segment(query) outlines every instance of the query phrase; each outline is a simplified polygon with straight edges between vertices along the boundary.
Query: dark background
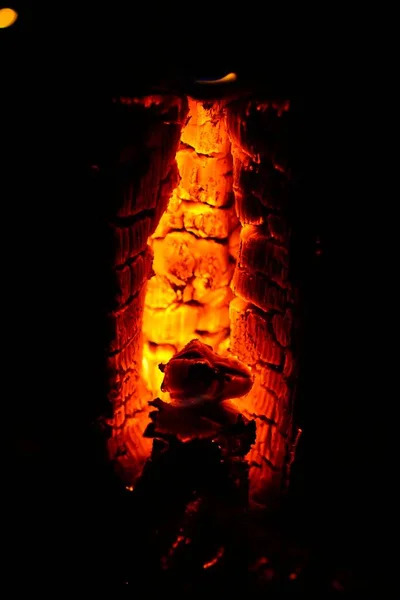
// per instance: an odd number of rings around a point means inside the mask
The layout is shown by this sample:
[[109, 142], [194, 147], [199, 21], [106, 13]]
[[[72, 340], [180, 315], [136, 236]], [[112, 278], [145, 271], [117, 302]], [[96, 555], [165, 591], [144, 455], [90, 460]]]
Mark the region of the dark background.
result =
[[[384, 351], [375, 340], [380, 303], [378, 237], [375, 215], [365, 208], [369, 164], [364, 161], [368, 113], [359, 57], [348, 53], [343, 40], [331, 47], [322, 32], [312, 36], [306, 15], [296, 28], [286, 14], [268, 18], [249, 5], [244, 15], [208, 7], [196, 17], [196, 10], [148, 6], [130, 14], [111, 6], [102, 12], [79, 8], [79, 17], [74, 18], [68, 6], [46, 17], [52, 21], [39, 36], [41, 44], [34, 43], [31, 6], [20, 4], [17, 24], [0, 33], [2, 56], [7, 56], [3, 73], [5, 105], [11, 118], [3, 120], [4, 180], [11, 179], [5, 221], [18, 226], [19, 240], [3, 266], [10, 283], [9, 307], [15, 311], [13, 296], [19, 296], [16, 320], [21, 333], [11, 326], [14, 408], [11, 428], [13, 439], [9, 484], [14, 532], [9, 552], [17, 572], [23, 567], [26, 581], [39, 577], [72, 579], [89, 556], [91, 567], [85, 567], [88, 578], [117, 563], [118, 496], [117, 485], [105, 466], [102, 439], [93, 439], [92, 424], [104, 395], [97, 359], [103, 341], [98, 326], [102, 306], [93, 302], [102, 292], [101, 271], [94, 268], [102, 251], [92, 215], [97, 202], [88, 169], [99, 144], [106, 145], [107, 124], [103, 109], [110, 94], [137, 93], [156, 81], [219, 76], [234, 70], [243, 81], [266, 81], [272, 95], [291, 97], [293, 120], [291, 152], [294, 175], [294, 275], [300, 285], [302, 314], [301, 365], [296, 419], [303, 430], [287, 505], [295, 533], [304, 543], [321, 548], [329, 560], [343, 562], [354, 568], [375, 573], [382, 506], [381, 440], [385, 435], [380, 423]], [[27, 278], [21, 283], [21, 264]]]

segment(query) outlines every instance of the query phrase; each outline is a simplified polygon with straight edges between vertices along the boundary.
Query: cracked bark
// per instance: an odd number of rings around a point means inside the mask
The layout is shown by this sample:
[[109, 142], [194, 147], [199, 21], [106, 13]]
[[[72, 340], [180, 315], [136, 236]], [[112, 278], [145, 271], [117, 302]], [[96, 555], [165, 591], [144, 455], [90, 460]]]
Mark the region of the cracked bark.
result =
[[288, 129], [287, 104], [259, 103], [247, 100], [240, 100], [229, 104], [227, 111], [228, 131], [232, 145], [233, 165], [233, 185], [237, 215], [242, 225], [236, 269], [233, 277], [232, 288], [238, 298], [231, 303], [231, 348], [236, 355], [252, 367], [255, 378], [253, 390], [243, 401], [246, 414], [255, 417], [257, 424], [257, 440], [249, 456], [251, 464], [251, 499], [258, 504], [271, 504], [278, 497], [285, 483], [293, 440], [292, 407], [296, 369], [292, 345], [293, 305], [290, 277], [290, 228], [287, 215], [289, 198], [290, 172], [288, 162], [287, 133]]

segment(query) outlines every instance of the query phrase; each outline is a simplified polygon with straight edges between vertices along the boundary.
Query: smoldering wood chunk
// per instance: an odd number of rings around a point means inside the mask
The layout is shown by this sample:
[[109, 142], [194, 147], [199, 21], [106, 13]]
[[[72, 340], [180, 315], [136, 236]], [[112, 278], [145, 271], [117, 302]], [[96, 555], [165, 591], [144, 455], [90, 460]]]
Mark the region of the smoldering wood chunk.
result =
[[293, 321], [293, 315], [291, 310], [287, 309], [284, 315], [278, 314], [274, 315], [272, 319], [272, 326], [275, 333], [276, 338], [281, 345], [281, 346], [286, 347], [290, 345], [291, 341], [291, 337]]
[[[152, 424], [145, 432], [146, 436], [165, 438], [168, 442], [172, 437], [184, 443], [199, 439], [209, 439], [220, 438], [220, 442], [229, 449], [228, 456], [243, 456], [249, 451], [251, 446], [256, 441], [256, 426], [253, 420], [243, 416], [229, 400], [213, 404], [198, 406], [174, 406], [158, 398], [148, 403], [159, 410], [150, 413]], [[229, 444], [227, 437], [242, 437], [242, 444]]]
[[211, 347], [204, 344], [198, 339], [192, 339], [188, 344], [165, 364], [158, 366], [164, 374], [161, 390], [170, 393], [172, 402], [182, 406], [201, 406], [243, 396], [251, 390], [253, 382], [249, 368], [231, 355], [227, 356], [222, 356], [216, 353]]
[[145, 435], [151, 437], [163, 437], [167, 440], [175, 436], [180, 442], [187, 442], [196, 439], [206, 439], [213, 438], [217, 433], [221, 427], [219, 423], [204, 417], [200, 411], [190, 407], [179, 407], [164, 402], [158, 398], [148, 404], [154, 406], [159, 409], [150, 413], [150, 417], [152, 421], [152, 425], [146, 429]]
[[199, 202], [182, 201], [177, 196], [173, 195], [169, 202], [166, 212], [164, 213], [156, 230], [154, 236], [162, 238], [171, 231], [184, 229], [194, 234], [199, 237], [205, 238], [226, 239], [234, 228], [239, 224], [233, 206], [223, 209], [216, 208]]
[[253, 366], [261, 361], [276, 365], [280, 365], [283, 360], [283, 351], [276, 342], [270, 331], [270, 322], [271, 316], [265, 313], [261, 314], [249, 304], [238, 298], [237, 298], [230, 303], [229, 311], [231, 327], [231, 348], [232, 352], [247, 364]]
[[136, 256], [144, 251], [147, 245], [147, 240], [150, 233], [152, 221], [150, 217], [145, 216], [137, 219], [131, 224], [128, 223], [124, 226], [119, 227], [115, 225], [111, 226], [112, 233], [115, 243], [115, 266], [122, 266], [130, 259]]
[[134, 338], [137, 333], [141, 328], [145, 295], [147, 286], [143, 285], [137, 295], [131, 298], [128, 304], [114, 312], [109, 317], [109, 323], [110, 335], [109, 352], [117, 352], [127, 345], [131, 338]]
[[182, 178], [177, 191], [178, 196], [183, 200], [197, 201], [219, 207], [225, 206], [230, 204], [232, 200], [232, 159], [230, 155], [219, 155], [210, 157], [203, 155], [199, 155], [194, 151], [190, 149], [179, 150], [176, 156], [179, 172]]
[[189, 98], [189, 110], [188, 121], [182, 132], [181, 141], [194, 148], [199, 154], [210, 154], [217, 153], [228, 154], [230, 147], [230, 143], [226, 127], [225, 116], [225, 111], [221, 103], [217, 101], [212, 103], [204, 103], [198, 102]]
[[269, 279], [277, 284], [281, 287], [285, 287], [288, 279], [288, 253], [286, 249], [275, 245], [271, 240], [268, 230], [260, 226], [254, 226], [248, 225], [243, 227], [240, 236], [240, 245], [238, 257], [238, 264], [239, 268], [244, 268], [250, 271], [259, 272], [265, 274]]
[[283, 311], [286, 303], [286, 295], [284, 290], [273, 283], [264, 274], [251, 271], [247, 269], [236, 268], [232, 280], [232, 288], [235, 294], [244, 300], [253, 304], [257, 307], [264, 311]]
[[181, 286], [194, 276], [207, 280], [209, 289], [213, 289], [229, 284], [231, 268], [228, 247], [211, 240], [202, 240], [187, 232], [171, 232], [163, 239], [155, 239], [152, 243], [154, 251], [154, 270], [157, 274], [167, 277], [172, 284]]
[[283, 168], [287, 168], [289, 130], [289, 102], [260, 102], [244, 100], [240, 100], [229, 105], [227, 109], [227, 123], [228, 133], [232, 143], [238, 146], [253, 158], [259, 157], [266, 158]]
[[125, 304], [129, 298], [136, 294], [145, 282], [152, 274], [153, 251], [147, 246], [143, 253], [138, 255], [132, 262], [119, 269], [115, 270], [115, 279], [116, 285], [115, 292], [115, 299], [118, 306]]

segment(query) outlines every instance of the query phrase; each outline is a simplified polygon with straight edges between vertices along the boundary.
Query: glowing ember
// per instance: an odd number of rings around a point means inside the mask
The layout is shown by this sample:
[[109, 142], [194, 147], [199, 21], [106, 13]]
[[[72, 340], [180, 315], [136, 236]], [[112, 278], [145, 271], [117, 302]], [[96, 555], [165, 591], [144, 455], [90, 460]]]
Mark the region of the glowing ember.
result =
[[[114, 406], [113, 434], [110, 443], [110, 452], [128, 475], [129, 485], [139, 476], [151, 453], [152, 441], [142, 436], [150, 422], [148, 402], [158, 398], [164, 403], [218, 400], [234, 397], [235, 406], [244, 416], [257, 421], [257, 440], [249, 454], [251, 494], [255, 501], [263, 502], [263, 493], [269, 488], [279, 489], [293, 459], [298, 437], [293, 440], [291, 397], [296, 370], [292, 350], [292, 336], [294, 296], [289, 279], [289, 230], [285, 217], [285, 211], [289, 169], [280, 142], [289, 106], [288, 102], [256, 102], [252, 100], [207, 103], [173, 96], [154, 95], [141, 98], [114, 98], [118, 111], [128, 111], [147, 125], [142, 148], [129, 146], [121, 150], [120, 161], [130, 174], [133, 162], [140, 172], [143, 155], [143, 172], [121, 183], [123, 201], [112, 226], [117, 245], [115, 272], [118, 284], [117, 307], [111, 314], [114, 336], [109, 346], [110, 396]], [[192, 371], [180, 353], [193, 340], [209, 347], [210, 357], [201, 356], [202, 366]], [[217, 367], [220, 376], [236, 377], [233, 395], [225, 378], [223, 385], [215, 376], [215, 356], [219, 357]], [[246, 368], [246, 378], [234, 373], [227, 368], [235, 362]], [[203, 82], [205, 87], [234, 80], [231, 75], [218, 82]], [[246, 387], [251, 369], [252, 389]], [[163, 375], [160, 364], [169, 366]]]
[[211, 560], [203, 564], [203, 569], [207, 569], [217, 564], [224, 554], [224, 549], [223, 547], [219, 549], [215, 557]]
[[243, 396], [250, 392], [253, 383], [249, 369], [233, 357], [221, 357], [208, 346], [197, 340], [192, 340], [165, 365], [159, 365], [160, 370], [165, 374], [160, 390], [169, 392], [172, 400], [175, 404], [189, 405], [220, 401]]
[[[144, 356], [147, 360], [144, 375], [147, 386], [153, 397], [160, 396], [161, 379], [158, 364], [167, 362], [192, 339], [197, 338], [211, 344], [216, 351], [226, 351], [229, 344], [229, 303], [234, 296], [230, 288], [234, 267], [234, 259], [230, 253], [229, 238], [237, 230], [238, 222], [233, 205], [232, 186], [232, 160], [224, 116], [222, 112], [205, 110], [199, 103], [192, 101], [187, 124], [182, 130], [181, 139], [184, 144], [176, 155], [181, 180], [174, 192], [154, 234], [150, 237], [149, 244], [154, 252], [153, 268], [155, 275], [148, 282], [143, 324], [144, 342]], [[169, 400], [163, 389], [161, 399]]]

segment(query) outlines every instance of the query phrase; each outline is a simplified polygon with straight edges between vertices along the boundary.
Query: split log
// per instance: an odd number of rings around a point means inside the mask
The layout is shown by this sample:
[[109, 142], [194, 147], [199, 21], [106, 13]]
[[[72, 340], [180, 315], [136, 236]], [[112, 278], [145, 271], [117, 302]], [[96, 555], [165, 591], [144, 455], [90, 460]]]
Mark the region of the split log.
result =
[[287, 145], [287, 105], [283, 103], [259, 103], [252, 101], [239, 101], [228, 106], [227, 113], [228, 131], [232, 146], [233, 164], [233, 184], [236, 212], [242, 226], [236, 267], [231, 286], [238, 298], [230, 304], [231, 326], [231, 351], [253, 366], [254, 384], [250, 394], [238, 402], [243, 410], [254, 416], [257, 422], [257, 440], [248, 457], [252, 465], [250, 470], [251, 498], [258, 503], [269, 502], [273, 496], [279, 496], [285, 472], [292, 435], [292, 383], [296, 370], [292, 347], [293, 314], [290, 307], [294, 300], [289, 279], [290, 231], [287, 212], [289, 192], [289, 177]]
[[126, 471], [138, 474], [152, 449], [148, 441], [142, 443], [136, 438], [142, 434], [144, 426], [136, 427], [137, 422], [128, 419], [147, 404], [148, 398], [141, 378], [143, 339], [142, 330], [143, 314], [147, 280], [152, 274], [152, 252], [147, 243], [168, 203], [172, 191], [180, 181], [175, 157], [178, 147], [181, 130], [187, 116], [188, 106], [186, 97], [166, 96], [146, 96], [140, 99], [116, 98], [112, 113], [113, 125], [111, 133], [113, 141], [108, 153], [108, 165], [101, 165], [100, 173], [104, 173], [104, 186], [110, 193], [109, 203], [105, 210], [110, 224], [108, 229], [112, 248], [110, 280], [114, 282], [113, 298], [108, 319], [109, 339], [107, 366], [109, 377], [109, 398], [115, 407], [113, 436], [110, 442], [110, 453]]

